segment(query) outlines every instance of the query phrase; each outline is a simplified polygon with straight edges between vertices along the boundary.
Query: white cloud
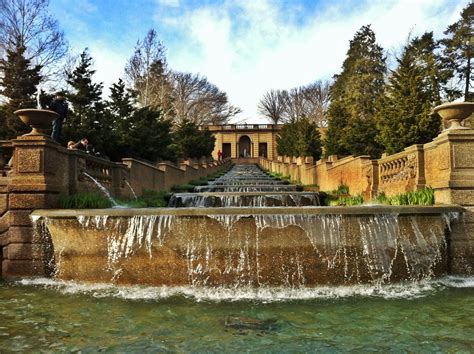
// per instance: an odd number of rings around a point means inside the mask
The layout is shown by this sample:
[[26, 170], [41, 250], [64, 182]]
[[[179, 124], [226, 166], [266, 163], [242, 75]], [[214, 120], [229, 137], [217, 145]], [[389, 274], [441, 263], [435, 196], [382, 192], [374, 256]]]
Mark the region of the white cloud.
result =
[[[227, 0], [217, 5], [207, 5], [184, 8], [178, 0], [157, 0], [160, 5], [178, 7], [171, 12], [159, 11], [155, 16], [159, 24], [164, 25], [171, 36], [163, 38], [166, 46], [169, 64], [174, 69], [202, 74], [228, 94], [230, 101], [244, 110], [239, 118], [253, 122], [257, 121], [256, 106], [263, 94], [271, 89], [283, 89], [306, 84], [318, 79], [326, 79], [339, 72], [351, 39], [361, 26], [371, 23], [379, 44], [394, 53], [403, 46], [410, 31], [415, 35], [428, 31], [434, 31], [436, 36], [440, 36], [445, 28], [459, 18], [459, 13], [469, 0], [457, 1], [455, 5], [452, 0], [374, 0], [362, 5], [354, 1], [334, 2], [311, 13], [297, 5], [283, 7], [280, 2], [269, 0]], [[124, 54], [98, 43], [90, 46], [97, 67], [97, 79], [106, 82], [107, 86], [121, 75], [126, 58]], [[350, 12], [349, 4], [359, 4]]]
[[162, 6], [171, 7], [179, 7], [180, 5], [180, 0], [157, 0], [158, 4]]
[[448, 24], [443, 20], [451, 15], [442, 12], [446, 1], [439, 0], [403, 1], [396, 2], [376, 1], [349, 14], [343, 14], [340, 7], [333, 5], [322, 12], [306, 15], [314, 20], [298, 24], [291, 19], [301, 8], [282, 8], [267, 0], [253, 1], [227, 1], [224, 5], [203, 7], [183, 12], [178, 20], [175, 16], [176, 29], [187, 36], [188, 43], [168, 43], [170, 64], [175, 69], [202, 73], [227, 93], [232, 102], [243, 109], [242, 118], [255, 120], [257, 103], [264, 93], [272, 88], [288, 88], [304, 84], [320, 78], [329, 78], [339, 71], [347, 50], [349, 41], [357, 30], [363, 25], [371, 23], [381, 45], [388, 49], [400, 47], [411, 29], [415, 33], [420, 33], [426, 30], [441, 30]]

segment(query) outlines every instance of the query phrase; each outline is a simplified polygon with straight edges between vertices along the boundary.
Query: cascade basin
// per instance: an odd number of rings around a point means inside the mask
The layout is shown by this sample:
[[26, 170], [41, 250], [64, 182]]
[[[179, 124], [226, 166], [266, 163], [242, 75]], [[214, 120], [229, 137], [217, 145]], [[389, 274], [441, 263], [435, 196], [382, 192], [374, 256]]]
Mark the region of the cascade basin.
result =
[[51, 265], [56, 278], [76, 281], [179, 286], [253, 286], [308, 286], [392, 282], [423, 279], [448, 273], [450, 261], [446, 236], [452, 219], [464, 210], [457, 206], [412, 207], [364, 206], [348, 207], [184, 208], [76, 210], [37, 210], [32, 215], [48, 230], [53, 246], [49, 251], [53, 257]]
[[187, 207], [263, 207], [286, 206], [316, 206], [320, 205], [319, 193], [309, 192], [219, 192], [204, 192], [202, 193], [177, 193], [172, 195], [168, 206], [176, 208]]

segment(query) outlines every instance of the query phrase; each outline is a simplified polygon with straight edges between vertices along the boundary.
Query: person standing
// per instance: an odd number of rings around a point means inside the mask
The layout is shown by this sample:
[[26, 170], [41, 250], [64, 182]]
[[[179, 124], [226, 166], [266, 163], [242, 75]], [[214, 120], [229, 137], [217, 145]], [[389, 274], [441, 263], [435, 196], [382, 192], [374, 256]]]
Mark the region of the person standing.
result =
[[222, 153], [220, 149], [219, 149], [217, 153], [218, 159], [219, 160], [223, 159], [222, 158]]
[[64, 97], [61, 93], [57, 93], [50, 105], [49, 109], [59, 114], [59, 117], [54, 120], [52, 124], [52, 133], [51, 138], [58, 143], [61, 135], [62, 125], [65, 120], [66, 120], [68, 112], [68, 105]]

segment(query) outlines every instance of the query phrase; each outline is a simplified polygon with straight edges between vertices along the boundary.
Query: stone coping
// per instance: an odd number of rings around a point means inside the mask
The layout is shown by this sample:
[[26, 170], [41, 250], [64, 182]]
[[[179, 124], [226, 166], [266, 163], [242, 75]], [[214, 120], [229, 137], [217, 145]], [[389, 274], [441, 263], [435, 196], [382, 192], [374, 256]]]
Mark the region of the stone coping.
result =
[[319, 192], [306, 191], [298, 192], [291, 191], [287, 192], [283, 191], [277, 191], [273, 192], [207, 192], [185, 193], [174, 193], [173, 196], [264, 196], [287, 195], [295, 195], [297, 196], [302, 195], [315, 194], [319, 194]]
[[369, 206], [332, 207], [320, 206], [296, 207], [235, 207], [213, 208], [125, 208], [99, 209], [52, 209], [36, 210], [30, 215], [34, 218], [44, 217], [57, 218], [72, 218], [80, 216], [98, 216], [125, 217], [141, 215], [146, 216], [158, 215], [189, 216], [228, 215], [240, 215], [244, 216], [259, 215], [371, 215], [419, 215], [451, 213], [460, 213], [467, 210], [457, 205], [413, 206], [392, 206], [373, 205]]

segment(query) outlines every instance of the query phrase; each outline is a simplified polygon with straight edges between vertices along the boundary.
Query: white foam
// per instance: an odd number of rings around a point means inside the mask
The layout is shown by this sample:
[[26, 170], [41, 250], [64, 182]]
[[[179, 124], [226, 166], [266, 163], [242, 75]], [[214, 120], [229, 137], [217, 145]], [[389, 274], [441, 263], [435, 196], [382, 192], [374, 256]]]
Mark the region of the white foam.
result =
[[435, 280], [378, 286], [366, 285], [340, 286], [323, 286], [312, 288], [303, 287], [299, 288], [266, 287], [260, 288], [242, 287], [236, 288], [212, 287], [197, 287], [185, 286], [171, 287], [163, 286], [157, 287], [135, 286], [119, 286], [111, 284], [88, 284], [69, 281], [54, 280], [48, 278], [26, 279], [17, 282], [17, 284], [25, 286], [38, 286], [51, 289], [55, 289], [61, 293], [69, 295], [74, 294], [84, 294], [99, 298], [110, 297], [131, 300], [158, 300], [181, 296], [199, 301], [248, 301], [275, 302], [318, 299], [335, 299], [353, 297], [378, 297], [388, 299], [408, 299], [424, 297], [447, 288], [474, 288], [474, 277], [448, 276]]

